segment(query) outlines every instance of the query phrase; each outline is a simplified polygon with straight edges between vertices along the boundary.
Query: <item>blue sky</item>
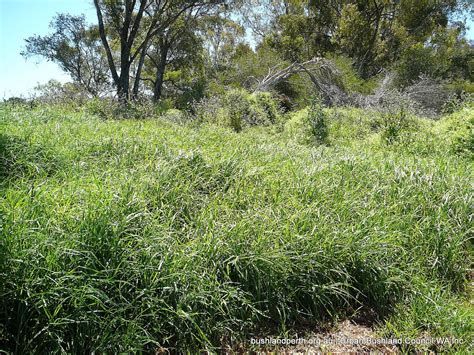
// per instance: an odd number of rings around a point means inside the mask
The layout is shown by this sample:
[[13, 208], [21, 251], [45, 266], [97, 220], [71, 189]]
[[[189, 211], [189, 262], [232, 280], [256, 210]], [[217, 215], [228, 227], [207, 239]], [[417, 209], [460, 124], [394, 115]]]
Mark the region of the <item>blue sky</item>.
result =
[[[0, 100], [12, 96], [28, 95], [38, 83], [45, 83], [52, 78], [64, 82], [70, 78], [60, 70], [58, 66], [53, 63], [44, 60], [32, 58], [27, 61], [19, 54], [24, 46], [24, 39], [34, 34], [44, 35], [49, 32], [49, 23], [54, 15], [59, 12], [65, 12], [76, 15], [84, 13], [91, 22], [95, 21], [95, 13], [93, 7], [92, 0], [0, 0], [0, 67], [2, 71], [0, 77]], [[474, 40], [474, 24], [471, 20], [468, 37]]]
[[20, 54], [25, 44], [24, 39], [35, 34], [45, 35], [49, 33], [49, 23], [57, 12], [66, 12], [78, 15], [84, 13], [91, 22], [95, 20], [92, 0], [0, 0], [0, 66], [1, 70], [0, 81], [0, 100], [13, 96], [27, 95], [39, 83], [45, 83], [53, 78], [63, 82], [69, 80], [68, 76], [62, 72], [56, 64], [37, 58], [31, 58], [26, 61]]

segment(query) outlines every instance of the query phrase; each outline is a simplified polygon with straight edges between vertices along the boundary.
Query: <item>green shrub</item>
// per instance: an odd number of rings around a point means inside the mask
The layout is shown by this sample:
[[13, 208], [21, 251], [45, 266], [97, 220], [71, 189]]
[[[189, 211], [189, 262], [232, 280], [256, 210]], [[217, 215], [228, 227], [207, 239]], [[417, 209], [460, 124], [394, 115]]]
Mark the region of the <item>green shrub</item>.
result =
[[173, 109], [174, 108], [174, 104], [172, 99], [170, 98], [163, 98], [165, 99], [161, 99], [158, 103], [154, 103], [154, 111], [155, 115], [160, 115], [167, 112], [168, 111]]
[[356, 92], [368, 95], [373, 93], [377, 86], [379, 77], [375, 76], [367, 80], [362, 79], [354, 68], [353, 64], [351, 59], [345, 56], [341, 55], [331, 55], [327, 57], [334, 63], [341, 76], [342, 85], [350, 92]]
[[229, 91], [224, 97], [224, 104], [228, 114], [230, 127], [235, 131], [238, 132], [242, 130], [243, 124], [245, 122], [252, 123], [253, 120], [251, 107], [250, 102], [248, 95], [244, 90], [235, 89]]
[[450, 97], [448, 101], [444, 104], [442, 111], [446, 114], [450, 114], [455, 112], [461, 110], [463, 107], [468, 106], [474, 102], [474, 94], [466, 92], [466, 91], [457, 92], [455, 91]]
[[389, 145], [393, 144], [401, 139], [402, 134], [411, 126], [411, 121], [407, 112], [404, 108], [400, 108], [397, 112], [382, 113], [381, 118], [381, 128], [382, 130], [381, 135], [382, 139], [385, 143]]
[[209, 123], [222, 126], [227, 126], [225, 111], [222, 104], [222, 98], [218, 96], [210, 96], [212, 97], [205, 98], [193, 104], [191, 112], [193, 113], [197, 121], [203, 123]]
[[474, 105], [470, 105], [440, 120], [438, 127], [438, 132], [451, 151], [459, 155], [473, 156], [474, 152]]
[[92, 99], [87, 101], [85, 107], [84, 107], [87, 114], [93, 115], [98, 117], [102, 119], [106, 119], [110, 118], [112, 110], [111, 109], [112, 101], [110, 101], [102, 100], [98, 98], [94, 98]]
[[328, 116], [324, 109], [321, 99], [318, 97], [313, 97], [311, 105], [307, 117], [307, 123], [309, 126], [311, 134], [317, 144], [324, 144], [328, 143], [328, 137], [329, 133], [327, 119], [328, 121]]
[[161, 117], [172, 122], [180, 124], [186, 122], [188, 119], [188, 115], [183, 111], [176, 109], [169, 109], [161, 115]]
[[173, 107], [172, 101], [168, 99], [161, 100], [158, 104], [156, 104], [149, 100], [131, 101], [127, 103], [121, 103], [116, 100], [100, 98], [94, 98], [87, 101], [85, 105], [85, 112], [89, 114], [94, 115], [102, 119], [139, 119], [152, 118], [161, 115], [169, 110]]
[[239, 132], [246, 127], [253, 126], [264, 126], [276, 123], [279, 120], [280, 114], [279, 106], [276, 100], [272, 97], [270, 93], [260, 93], [250, 94], [246, 91], [242, 89], [233, 89], [220, 96], [211, 97], [201, 101], [194, 106], [194, 110], [196, 115], [200, 121], [211, 123], [231, 128], [235, 131]]
[[281, 114], [281, 109], [278, 104], [278, 102], [274, 99], [270, 93], [266, 92], [258, 92], [253, 95], [256, 101], [256, 105], [261, 108], [264, 112], [266, 116], [266, 120], [273, 124], [277, 123]]

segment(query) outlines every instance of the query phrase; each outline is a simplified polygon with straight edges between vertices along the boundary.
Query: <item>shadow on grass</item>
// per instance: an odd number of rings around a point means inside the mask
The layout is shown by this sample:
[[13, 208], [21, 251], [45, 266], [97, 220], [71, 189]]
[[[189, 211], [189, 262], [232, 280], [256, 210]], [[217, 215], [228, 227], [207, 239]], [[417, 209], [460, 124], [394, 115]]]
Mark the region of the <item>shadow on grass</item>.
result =
[[18, 179], [25, 178], [29, 179], [43, 175], [50, 176], [56, 171], [60, 165], [60, 161], [52, 148], [36, 143], [31, 143], [21, 138], [11, 136], [4, 134], [0, 134], [0, 178], [2, 183], [12, 179]]

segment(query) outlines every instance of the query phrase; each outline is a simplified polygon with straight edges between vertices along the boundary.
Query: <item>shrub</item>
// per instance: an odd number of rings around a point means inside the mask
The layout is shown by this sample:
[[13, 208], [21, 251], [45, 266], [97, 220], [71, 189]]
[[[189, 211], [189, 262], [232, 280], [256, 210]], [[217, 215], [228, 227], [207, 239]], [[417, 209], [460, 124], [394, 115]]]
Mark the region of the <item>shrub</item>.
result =
[[91, 95], [84, 90], [81, 86], [73, 83], [61, 83], [53, 79], [44, 84], [37, 85], [34, 89], [35, 100], [41, 103], [58, 105], [59, 104], [75, 107], [82, 105], [90, 99]]
[[379, 77], [375, 76], [367, 80], [362, 79], [354, 68], [353, 64], [351, 59], [345, 56], [339, 55], [331, 55], [327, 57], [332, 61], [339, 71], [341, 75], [341, 80], [344, 87], [346, 89], [350, 92], [355, 92], [368, 95], [373, 93], [377, 85], [378, 78]]
[[474, 153], [474, 107], [468, 106], [442, 119], [439, 123], [439, 133], [444, 140], [451, 151], [459, 155], [463, 155], [472, 156]]
[[328, 117], [325, 111], [320, 98], [318, 97], [314, 97], [311, 104], [307, 118], [307, 122], [309, 125], [311, 134], [317, 144], [324, 144], [328, 142], [328, 137], [329, 133], [328, 129], [327, 122]]
[[381, 123], [382, 127], [382, 131], [381, 135], [384, 142], [389, 145], [394, 143], [398, 141], [403, 131], [405, 131], [410, 125], [408, 115], [406, 110], [402, 107], [397, 112], [393, 113], [386, 113], [382, 114], [382, 121]]
[[276, 101], [269, 92], [260, 92], [253, 95], [256, 101], [257, 106], [261, 107], [265, 113], [268, 120], [273, 124], [277, 122], [281, 114], [281, 109]]
[[448, 100], [443, 106], [443, 113], [450, 114], [460, 110], [465, 106], [467, 106], [471, 103], [474, 102], [474, 95], [469, 93], [465, 91], [460, 91], [462, 92], [455, 92], [451, 95], [450, 96]]
[[201, 123], [205, 123], [204, 122], [213, 124], [227, 126], [226, 122], [225, 111], [222, 105], [222, 97], [218, 96], [210, 96], [212, 97], [205, 98], [199, 101], [195, 102], [192, 106], [191, 112], [193, 113], [197, 121]]
[[228, 111], [229, 121], [230, 127], [237, 132], [242, 130], [243, 121], [250, 122], [252, 121], [252, 115], [251, 111], [250, 104], [247, 93], [243, 90], [234, 89], [228, 92], [224, 97], [224, 103]]
[[165, 119], [175, 123], [181, 124], [187, 121], [188, 119], [188, 115], [183, 111], [176, 109], [169, 109], [169, 110], [163, 113], [162, 116]]
[[85, 105], [85, 109], [88, 114], [94, 115], [102, 119], [139, 119], [152, 118], [160, 115], [166, 112], [172, 108], [172, 103], [168, 100], [164, 100], [157, 104], [156, 104], [149, 100], [145, 99], [135, 101], [131, 101], [125, 104], [113, 99], [98, 98], [94, 98], [87, 101]]
[[250, 94], [246, 91], [242, 89], [233, 89], [220, 96], [215, 96], [202, 100], [194, 105], [193, 110], [200, 121], [219, 125], [231, 128], [238, 133], [244, 128], [249, 126], [268, 125], [276, 123], [280, 116], [280, 109], [276, 100], [272, 97], [270, 93], [260, 93]]
[[113, 105], [113, 102], [111, 101], [102, 100], [98, 98], [94, 98], [86, 102], [85, 109], [86, 113], [96, 116], [102, 119], [106, 119], [111, 118], [110, 115], [112, 110], [111, 109], [111, 105]]

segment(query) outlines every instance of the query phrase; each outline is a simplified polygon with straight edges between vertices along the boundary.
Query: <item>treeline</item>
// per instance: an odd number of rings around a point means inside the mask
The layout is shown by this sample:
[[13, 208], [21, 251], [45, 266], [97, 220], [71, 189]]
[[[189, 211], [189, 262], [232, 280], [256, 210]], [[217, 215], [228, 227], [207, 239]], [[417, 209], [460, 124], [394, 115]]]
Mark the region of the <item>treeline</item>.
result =
[[[308, 1], [250, 0], [94, 0], [96, 22], [88, 24], [85, 17], [59, 13], [51, 22], [52, 33], [45, 36], [36, 35], [26, 39], [26, 47], [22, 53], [25, 57], [40, 56], [57, 63], [74, 80], [66, 89], [91, 97], [115, 96], [122, 102], [152, 97], [155, 102], [167, 100], [180, 109], [205, 97], [221, 94], [230, 88], [242, 88], [253, 92], [274, 68], [308, 61], [314, 58], [326, 58], [334, 63], [340, 74], [338, 85], [348, 90], [368, 94], [372, 92], [381, 74], [390, 71], [395, 73], [393, 82], [399, 89], [410, 85], [421, 76], [444, 80], [466, 91], [473, 91], [474, 45], [465, 38], [466, 26], [463, 17], [473, 14], [473, 4], [464, 0], [372, 0], [312, 0]], [[307, 96], [308, 88], [314, 86], [302, 70], [275, 82], [271, 90], [295, 106]]]

